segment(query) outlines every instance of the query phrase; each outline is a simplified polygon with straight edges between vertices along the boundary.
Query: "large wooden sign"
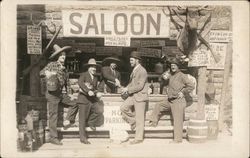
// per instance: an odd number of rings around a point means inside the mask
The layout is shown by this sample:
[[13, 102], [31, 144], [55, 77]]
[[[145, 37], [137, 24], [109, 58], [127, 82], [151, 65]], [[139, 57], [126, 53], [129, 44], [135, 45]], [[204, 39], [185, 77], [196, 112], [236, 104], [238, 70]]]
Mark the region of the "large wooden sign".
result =
[[84, 53], [95, 53], [95, 49], [96, 45], [95, 43], [75, 43], [73, 46], [73, 51], [78, 51], [79, 50]]
[[165, 15], [162, 10], [138, 10], [134, 11], [130, 10], [62, 10], [63, 35], [67, 37], [94, 37], [117, 36], [142, 37], [169, 37], [169, 20], [170, 18]]
[[150, 57], [160, 58], [161, 56], [161, 50], [160, 49], [148, 48], [139, 48], [138, 51], [140, 52], [141, 56]]
[[42, 42], [41, 31], [41, 27], [31, 26], [33, 25], [28, 25], [27, 28], [27, 53], [30, 54], [42, 54]]
[[164, 46], [166, 47], [162, 47], [162, 54], [168, 57], [175, 57], [181, 55], [183, 55], [183, 53], [179, 50], [177, 46]]
[[120, 47], [96, 47], [96, 55], [103, 55], [108, 56], [114, 54], [116, 54], [120, 56], [122, 55], [122, 48]]

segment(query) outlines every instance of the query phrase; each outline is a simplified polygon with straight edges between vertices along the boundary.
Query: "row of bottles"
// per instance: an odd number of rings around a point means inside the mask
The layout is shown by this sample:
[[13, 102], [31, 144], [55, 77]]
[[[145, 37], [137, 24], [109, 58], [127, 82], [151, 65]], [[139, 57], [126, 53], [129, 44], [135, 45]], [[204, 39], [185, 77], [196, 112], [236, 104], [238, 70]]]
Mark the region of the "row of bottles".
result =
[[76, 59], [72, 60], [66, 60], [65, 66], [66, 66], [67, 71], [72, 72], [76, 72], [80, 70], [80, 61], [79, 61]]
[[159, 82], [154, 82], [152, 79], [151, 82], [149, 86], [150, 90], [151, 88], [151, 93], [149, 94], [160, 94], [160, 86]]

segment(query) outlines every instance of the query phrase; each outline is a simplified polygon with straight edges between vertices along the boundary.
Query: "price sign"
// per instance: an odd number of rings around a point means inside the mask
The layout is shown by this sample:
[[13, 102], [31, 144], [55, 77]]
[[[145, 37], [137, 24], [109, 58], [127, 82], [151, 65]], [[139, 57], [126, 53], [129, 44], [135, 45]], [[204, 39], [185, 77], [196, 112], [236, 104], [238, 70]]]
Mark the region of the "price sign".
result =
[[205, 116], [206, 120], [218, 120], [219, 114], [219, 105], [217, 104], [207, 104], [209, 105], [205, 105]]

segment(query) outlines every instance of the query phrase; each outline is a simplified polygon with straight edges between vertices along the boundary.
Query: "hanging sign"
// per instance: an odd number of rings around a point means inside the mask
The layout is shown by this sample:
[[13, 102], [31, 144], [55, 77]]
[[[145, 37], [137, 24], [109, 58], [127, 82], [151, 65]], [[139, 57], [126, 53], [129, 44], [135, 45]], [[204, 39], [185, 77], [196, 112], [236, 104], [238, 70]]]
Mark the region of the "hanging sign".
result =
[[210, 45], [215, 54], [219, 59], [220, 60], [216, 63], [213, 56], [212, 57], [212, 53], [209, 51], [208, 51], [207, 55], [208, 53], [208, 62], [207, 69], [224, 69], [226, 53], [227, 51], [227, 44], [221, 43], [210, 43]]
[[130, 45], [130, 37], [122, 36], [114, 36], [110, 37], [112, 36], [108, 36], [104, 38], [104, 45], [107, 46], [116, 46], [129, 47]]
[[205, 116], [206, 120], [218, 120], [219, 114], [219, 105], [217, 104], [207, 104], [209, 105], [205, 105]]
[[32, 25], [28, 25], [27, 28], [27, 53], [30, 54], [42, 54], [42, 40], [41, 31], [41, 27], [37, 27]]
[[232, 33], [231, 31], [219, 30], [211, 30], [209, 34], [209, 42], [214, 43], [215, 43], [219, 42], [224, 43], [232, 42]]
[[142, 37], [165, 37], [163, 38], [169, 37], [169, 24], [170, 18], [165, 15], [162, 10], [138, 10], [134, 11], [130, 10], [62, 10], [63, 34], [66, 37], [105, 37], [109, 36], [113, 37], [115, 36]]
[[96, 47], [96, 55], [101, 55], [108, 56], [114, 54], [121, 56], [122, 54], [122, 47]]

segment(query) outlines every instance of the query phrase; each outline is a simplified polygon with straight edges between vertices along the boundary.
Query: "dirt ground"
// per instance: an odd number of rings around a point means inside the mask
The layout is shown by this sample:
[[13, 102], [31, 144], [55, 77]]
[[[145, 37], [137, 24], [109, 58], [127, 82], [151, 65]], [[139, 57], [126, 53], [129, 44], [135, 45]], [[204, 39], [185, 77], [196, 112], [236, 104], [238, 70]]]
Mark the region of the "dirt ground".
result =
[[199, 158], [206, 157], [216, 157], [220, 158], [227, 157], [236, 157], [233, 153], [232, 136], [226, 132], [220, 133], [217, 140], [208, 140], [204, 143], [200, 144], [189, 143], [185, 138], [182, 144], [170, 144], [171, 139], [145, 139], [142, 144], [132, 145], [128, 143], [118, 144], [110, 143], [109, 139], [99, 138], [95, 138], [89, 139], [92, 145], [87, 145], [81, 144], [78, 138], [62, 139], [63, 146], [59, 146], [53, 145], [49, 143], [44, 144], [39, 150], [32, 153], [20, 153], [15, 156], [22, 157], [84, 157], [122, 157], [153, 157], [151, 158], [160, 157], [195, 157]]

